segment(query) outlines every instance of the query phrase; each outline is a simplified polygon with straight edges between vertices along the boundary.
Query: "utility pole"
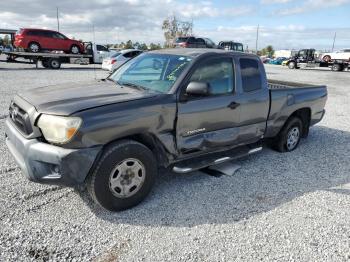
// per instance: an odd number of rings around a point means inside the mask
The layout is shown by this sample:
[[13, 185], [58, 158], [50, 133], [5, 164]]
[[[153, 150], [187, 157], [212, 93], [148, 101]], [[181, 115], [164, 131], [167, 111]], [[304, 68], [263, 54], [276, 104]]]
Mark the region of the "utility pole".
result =
[[334, 49], [336, 38], [336, 33], [335, 31], [333, 42], [332, 49], [332, 51], [333, 53]]
[[57, 25], [57, 31], [59, 32], [60, 29], [58, 28], [60, 27], [59, 22], [59, 11], [58, 7], [56, 7], [56, 11]]
[[257, 27], [256, 40], [256, 55], [258, 52], [258, 45], [259, 31], [259, 23]]

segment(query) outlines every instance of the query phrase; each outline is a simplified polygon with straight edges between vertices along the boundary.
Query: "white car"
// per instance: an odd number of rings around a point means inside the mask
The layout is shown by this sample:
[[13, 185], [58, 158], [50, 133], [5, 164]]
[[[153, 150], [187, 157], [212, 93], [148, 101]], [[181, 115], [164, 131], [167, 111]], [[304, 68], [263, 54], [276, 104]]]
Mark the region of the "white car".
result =
[[350, 60], [350, 49], [345, 49], [330, 53], [326, 53], [322, 54], [321, 58], [322, 60], [327, 62], [333, 60]]
[[137, 56], [143, 52], [141, 50], [129, 49], [124, 49], [126, 50], [121, 50], [111, 55], [110, 57], [103, 59], [102, 65], [102, 69], [107, 70], [111, 72], [115, 71], [118, 68], [129, 60]]

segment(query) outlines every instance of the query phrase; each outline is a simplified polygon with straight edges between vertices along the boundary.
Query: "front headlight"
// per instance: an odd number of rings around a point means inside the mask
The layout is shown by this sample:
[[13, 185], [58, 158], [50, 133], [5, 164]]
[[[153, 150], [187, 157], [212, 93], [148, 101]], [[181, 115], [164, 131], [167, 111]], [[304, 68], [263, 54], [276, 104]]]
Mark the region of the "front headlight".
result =
[[41, 130], [46, 140], [50, 142], [55, 143], [61, 144], [66, 143], [75, 135], [82, 123], [81, 118], [77, 117], [64, 117], [60, 116], [48, 115], [42, 114], [39, 119], [37, 125]]

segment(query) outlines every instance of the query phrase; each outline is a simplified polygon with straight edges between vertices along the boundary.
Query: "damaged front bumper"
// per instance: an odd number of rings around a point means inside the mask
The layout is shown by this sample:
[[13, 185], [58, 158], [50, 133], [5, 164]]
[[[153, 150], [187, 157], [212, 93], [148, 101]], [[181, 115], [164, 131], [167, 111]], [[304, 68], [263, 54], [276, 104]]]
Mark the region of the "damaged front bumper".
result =
[[5, 123], [5, 130], [6, 144], [14, 158], [26, 177], [30, 180], [35, 182], [58, 185], [72, 186], [83, 183], [89, 172], [102, 146], [80, 149], [68, 149], [41, 142], [36, 139], [25, 139], [8, 118]]

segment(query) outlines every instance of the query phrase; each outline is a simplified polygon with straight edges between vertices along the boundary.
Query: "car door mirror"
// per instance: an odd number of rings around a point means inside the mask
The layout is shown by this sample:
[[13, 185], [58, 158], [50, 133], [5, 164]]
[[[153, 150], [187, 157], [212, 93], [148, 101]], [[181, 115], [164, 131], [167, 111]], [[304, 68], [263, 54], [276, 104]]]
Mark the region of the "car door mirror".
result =
[[205, 96], [209, 95], [209, 84], [206, 82], [198, 82], [194, 81], [192, 82], [191, 82], [187, 85], [186, 92], [187, 95], [200, 96]]

